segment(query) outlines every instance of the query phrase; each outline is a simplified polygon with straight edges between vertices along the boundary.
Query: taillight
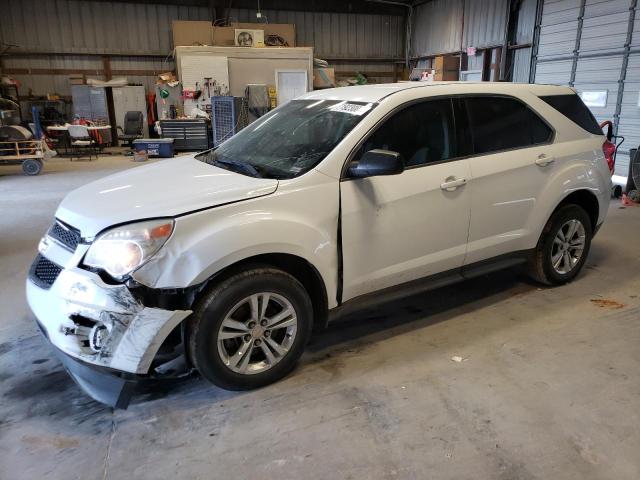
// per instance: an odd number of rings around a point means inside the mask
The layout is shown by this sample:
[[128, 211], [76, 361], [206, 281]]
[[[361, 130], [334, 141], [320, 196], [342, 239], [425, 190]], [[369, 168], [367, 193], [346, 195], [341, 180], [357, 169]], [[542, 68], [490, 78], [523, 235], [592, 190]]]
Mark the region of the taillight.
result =
[[610, 171], [612, 175], [615, 167], [615, 156], [616, 146], [610, 140], [606, 140], [603, 144], [603, 150], [604, 156]]

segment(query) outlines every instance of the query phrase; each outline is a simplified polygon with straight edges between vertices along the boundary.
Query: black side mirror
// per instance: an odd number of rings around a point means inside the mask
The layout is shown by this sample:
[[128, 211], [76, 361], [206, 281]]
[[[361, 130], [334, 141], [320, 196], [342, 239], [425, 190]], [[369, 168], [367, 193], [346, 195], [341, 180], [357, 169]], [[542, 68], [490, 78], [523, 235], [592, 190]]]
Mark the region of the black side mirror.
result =
[[401, 153], [380, 149], [375, 149], [365, 152], [358, 162], [354, 162], [348, 169], [348, 176], [351, 178], [364, 178], [373, 176], [388, 175], [394, 175], [402, 173], [405, 167]]

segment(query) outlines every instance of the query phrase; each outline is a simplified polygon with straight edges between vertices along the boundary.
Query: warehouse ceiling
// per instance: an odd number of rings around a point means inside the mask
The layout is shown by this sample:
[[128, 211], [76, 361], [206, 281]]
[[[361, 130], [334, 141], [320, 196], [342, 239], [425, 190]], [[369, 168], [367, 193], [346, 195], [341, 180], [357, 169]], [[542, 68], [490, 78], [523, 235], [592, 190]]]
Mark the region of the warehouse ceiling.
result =
[[[332, 0], [308, 0], [303, 2], [291, 0], [172, 0], [134, 0], [133, 3], [166, 4], [189, 6], [205, 6], [220, 12], [227, 8], [240, 8], [270, 10], [314, 11], [319, 12], [354, 13], [404, 15], [407, 9], [403, 6], [417, 3], [411, 0], [397, 0], [388, 2], [384, 0], [354, 0], [350, 1]], [[132, 0], [114, 0], [128, 3], [132, 3]]]

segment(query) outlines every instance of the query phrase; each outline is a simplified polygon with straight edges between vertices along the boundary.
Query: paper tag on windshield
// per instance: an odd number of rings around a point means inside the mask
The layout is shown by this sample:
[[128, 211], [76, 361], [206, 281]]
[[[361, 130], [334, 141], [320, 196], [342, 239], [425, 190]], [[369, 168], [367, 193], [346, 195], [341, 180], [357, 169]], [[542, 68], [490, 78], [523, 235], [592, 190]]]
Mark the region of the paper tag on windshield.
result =
[[331, 111], [342, 112], [351, 114], [356, 115], [362, 115], [370, 110], [372, 104], [359, 104], [353, 103], [344, 102], [337, 104], [330, 108]]

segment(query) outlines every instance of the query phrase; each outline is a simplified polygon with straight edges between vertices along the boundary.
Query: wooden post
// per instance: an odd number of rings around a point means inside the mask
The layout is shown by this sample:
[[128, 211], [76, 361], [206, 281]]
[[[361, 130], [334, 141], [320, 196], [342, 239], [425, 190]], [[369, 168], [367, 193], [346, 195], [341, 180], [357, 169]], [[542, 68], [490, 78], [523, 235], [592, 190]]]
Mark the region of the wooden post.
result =
[[491, 81], [491, 65], [492, 51], [489, 47], [482, 52], [483, 57], [482, 72], [482, 81]]
[[112, 79], [112, 73], [110, 60], [110, 56], [106, 55], [105, 54], [102, 58], [103, 68], [105, 80], [108, 81]]
[[495, 56], [495, 61], [493, 65], [492, 64], [493, 74], [493, 81], [500, 81], [500, 76], [502, 61], [502, 57], [503, 51], [502, 47], [498, 47], [494, 49], [496, 53]]

